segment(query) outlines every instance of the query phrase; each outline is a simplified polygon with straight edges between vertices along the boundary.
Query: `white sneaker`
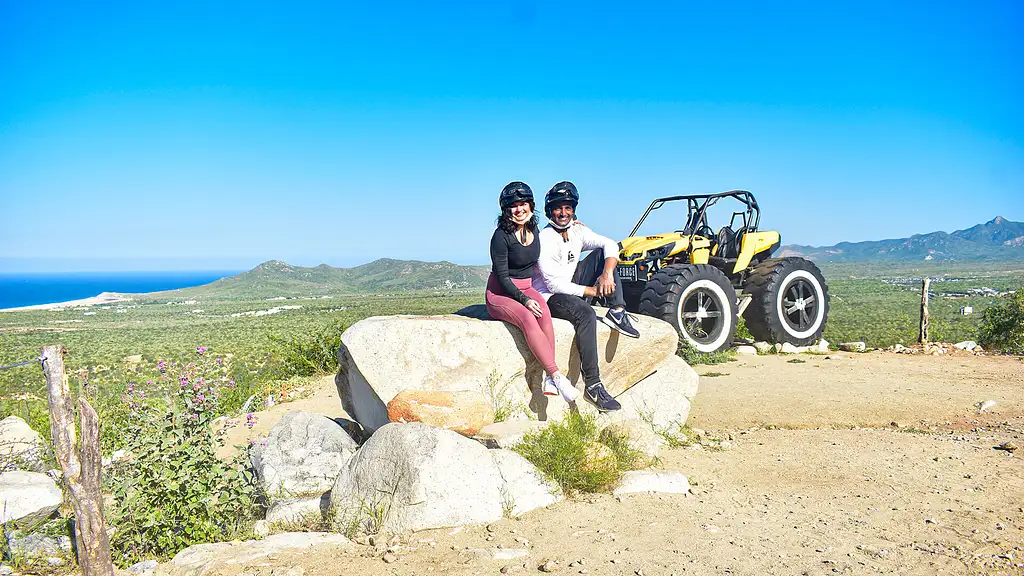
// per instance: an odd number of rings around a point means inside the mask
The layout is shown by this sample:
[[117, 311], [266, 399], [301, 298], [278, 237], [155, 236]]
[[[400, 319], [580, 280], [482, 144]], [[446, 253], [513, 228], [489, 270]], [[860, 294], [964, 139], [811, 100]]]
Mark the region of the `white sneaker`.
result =
[[576, 400], [581, 392], [562, 374], [555, 382], [556, 387], [563, 398], [566, 402], [572, 402]]
[[549, 396], [556, 396], [560, 394], [559, 389], [555, 382], [550, 375], [545, 375], [542, 386], [542, 391], [544, 395]]

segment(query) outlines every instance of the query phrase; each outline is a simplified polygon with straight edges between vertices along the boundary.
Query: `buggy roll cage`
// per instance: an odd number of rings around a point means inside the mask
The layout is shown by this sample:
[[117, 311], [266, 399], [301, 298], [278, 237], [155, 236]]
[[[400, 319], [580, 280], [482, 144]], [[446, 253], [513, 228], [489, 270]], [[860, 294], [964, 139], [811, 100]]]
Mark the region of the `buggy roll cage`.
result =
[[717, 203], [720, 198], [733, 197], [746, 207], [745, 212], [733, 212], [733, 220], [738, 215], [743, 216], [744, 226], [747, 232], [756, 231], [759, 224], [760, 210], [755, 198], [749, 191], [739, 190], [733, 190], [725, 192], [711, 194], [685, 195], [660, 198], [653, 201], [636, 224], [629, 235], [631, 237], [635, 235], [644, 221], [652, 211], [660, 208], [669, 202], [686, 200], [688, 208], [687, 222], [681, 233], [688, 234], [691, 242], [698, 231], [707, 226], [706, 221], [706, 213], [707, 209]]

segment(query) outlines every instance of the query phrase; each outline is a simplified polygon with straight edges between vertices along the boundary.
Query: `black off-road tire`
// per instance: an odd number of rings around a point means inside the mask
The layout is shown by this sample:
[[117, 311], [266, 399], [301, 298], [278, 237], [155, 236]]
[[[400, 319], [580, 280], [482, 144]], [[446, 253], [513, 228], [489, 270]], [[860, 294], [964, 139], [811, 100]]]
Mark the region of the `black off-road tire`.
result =
[[789, 343], [796, 346], [811, 345], [819, 340], [825, 327], [829, 308], [829, 297], [828, 288], [820, 269], [812, 262], [803, 258], [787, 257], [766, 260], [758, 264], [751, 272], [744, 283], [744, 292], [751, 295], [752, 299], [743, 314], [747, 328], [756, 340], [774, 343]]
[[668, 266], [657, 272], [649, 281], [640, 298], [639, 313], [667, 321], [675, 327], [683, 340], [700, 352], [715, 352], [731, 346], [737, 326], [737, 299], [735, 290], [726, 275], [720, 269], [704, 264], [679, 264]]

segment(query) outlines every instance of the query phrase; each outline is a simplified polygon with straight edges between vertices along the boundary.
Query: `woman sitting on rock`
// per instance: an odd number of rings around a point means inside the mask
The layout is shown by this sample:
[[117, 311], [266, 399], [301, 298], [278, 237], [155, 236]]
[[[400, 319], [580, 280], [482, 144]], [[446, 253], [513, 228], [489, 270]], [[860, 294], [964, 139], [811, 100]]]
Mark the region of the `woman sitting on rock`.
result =
[[505, 186], [499, 197], [501, 213], [497, 221], [497, 227], [490, 241], [492, 272], [488, 280], [485, 299], [487, 309], [492, 318], [512, 323], [522, 331], [530, 349], [544, 369], [543, 394], [552, 396], [560, 394], [568, 402], [574, 401], [579, 392], [559, 370], [555, 362], [555, 343], [551, 315], [544, 298], [532, 288], [532, 275], [540, 253], [537, 219], [534, 212], [535, 204], [532, 190], [524, 182], [514, 181]]

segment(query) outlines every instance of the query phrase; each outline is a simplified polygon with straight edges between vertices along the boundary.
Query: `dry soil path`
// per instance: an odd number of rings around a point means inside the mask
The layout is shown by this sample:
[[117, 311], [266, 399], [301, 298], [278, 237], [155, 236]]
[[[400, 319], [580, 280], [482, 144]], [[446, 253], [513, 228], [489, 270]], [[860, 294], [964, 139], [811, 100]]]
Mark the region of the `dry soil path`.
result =
[[[1024, 363], [1018, 359], [983, 357], [936, 358], [873, 353], [829, 360], [819, 357], [753, 357], [697, 370], [727, 374], [703, 378], [690, 422], [731, 440], [726, 451], [684, 448], [663, 451], [663, 467], [684, 472], [697, 483], [693, 496], [637, 495], [617, 499], [607, 494], [563, 502], [514, 521], [501, 521], [491, 537], [484, 527], [424, 532], [403, 537], [384, 562], [385, 543], [338, 555], [312, 552], [274, 558], [270, 566], [252, 567], [253, 575], [299, 566], [307, 574], [522, 574], [536, 574], [544, 560], [555, 559], [562, 574], [655, 575], [684, 574], [741, 575], [780, 574], [1024, 574], [1024, 455], [993, 448], [1008, 440], [1024, 446]], [[464, 549], [498, 546], [529, 549], [529, 558], [505, 563], [466, 558]], [[992, 398], [996, 408], [979, 415], [972, 405]], [[323, 381], [331, 387], [311, 405], [325, 408], [334, 380]]]

